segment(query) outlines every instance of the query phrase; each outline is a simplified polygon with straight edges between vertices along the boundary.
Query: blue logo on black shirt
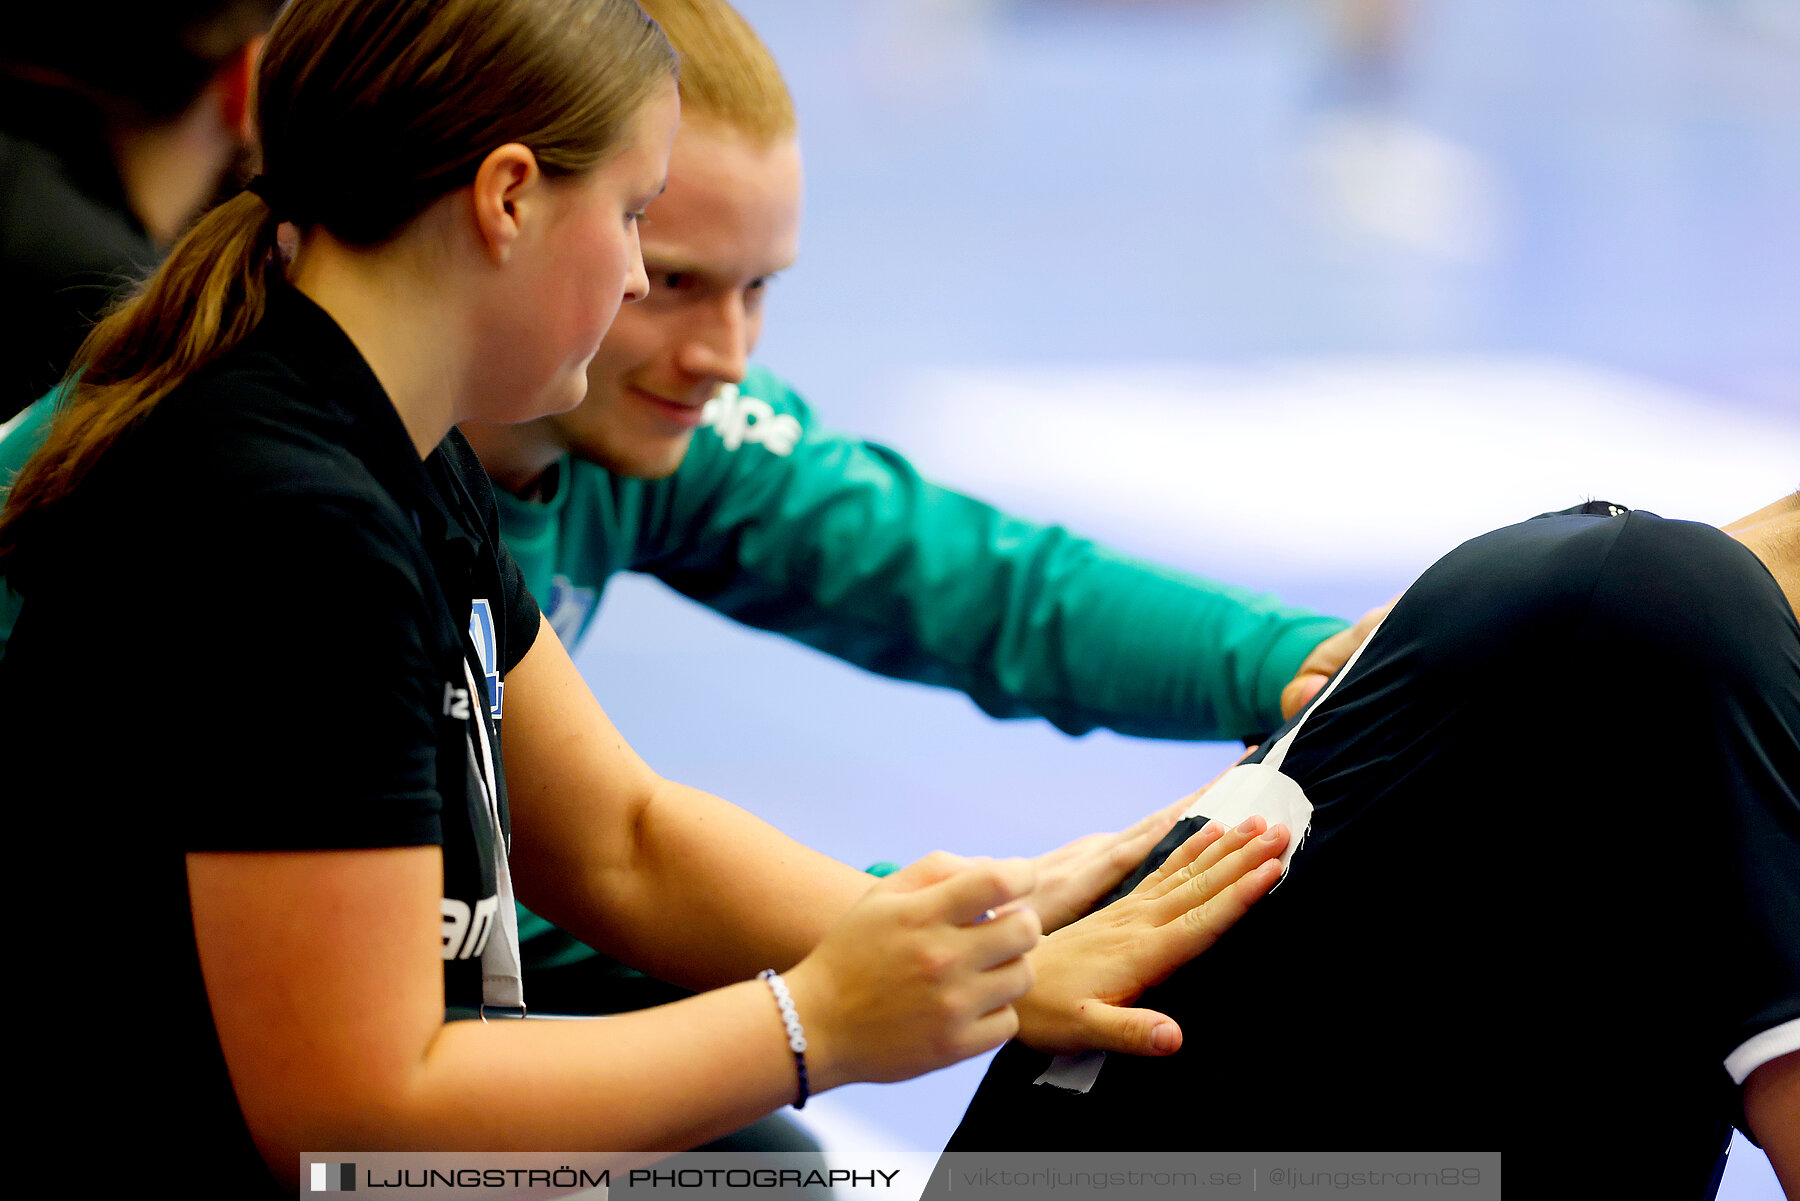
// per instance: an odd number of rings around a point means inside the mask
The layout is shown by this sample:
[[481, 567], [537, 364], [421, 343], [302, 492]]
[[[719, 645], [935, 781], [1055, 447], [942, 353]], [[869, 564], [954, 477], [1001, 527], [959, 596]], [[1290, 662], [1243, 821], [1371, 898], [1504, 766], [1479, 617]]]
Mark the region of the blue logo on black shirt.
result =
[[503, 684], [499, 676], [497, 646], [491, 605], [487, 599], [475, 599], [472, 603], [470, 622], [470, 637], [479, 658], [480, 669], [486, 680], [486, 685], [491, 701], [490, 716], [496, 722], [500, 721], [503, 701]]

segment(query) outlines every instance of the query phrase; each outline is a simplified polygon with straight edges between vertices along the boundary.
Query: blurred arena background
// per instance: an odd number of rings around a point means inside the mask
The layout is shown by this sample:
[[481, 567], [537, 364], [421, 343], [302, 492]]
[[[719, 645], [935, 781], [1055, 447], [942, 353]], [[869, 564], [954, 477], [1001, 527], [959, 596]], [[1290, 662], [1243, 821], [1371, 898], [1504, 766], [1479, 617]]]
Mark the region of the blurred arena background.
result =
[[[1498, 524], [1598, 497], [1671, 515], [1725, 522], [1800, 484], [1800, 1], [1757, 0], [739, 0], [784, 66], [800, 107], [809, 194], [801, 263], [775, 286], [760, 358], [793, 379], [830, 423], [895, 444], [941, 481], [1139, 553], [1352, 617], [1393, 594], [1455, 542]], [[1032, 854], [1094, 829], [1114, 828], [1212, 778], [1239, 748], [1062, 736], [1042, 723], [992, 723], [961, 696], [875, 679], [786, 641], [746, 632], [640, 579], [619, 580], [579, 664], [620, 727], [659, 771], [734, 799], [820, 849], [857, 865], [929, 852]], [[937, 1149], [958, 1120], [986, 1059], [900, 1086], [855, 1086], [816, 1100], [802, 1115], [833, 1149]], [[1721, 1197], [1779, 1197], [1765, 1160], [1740, 1139]]]

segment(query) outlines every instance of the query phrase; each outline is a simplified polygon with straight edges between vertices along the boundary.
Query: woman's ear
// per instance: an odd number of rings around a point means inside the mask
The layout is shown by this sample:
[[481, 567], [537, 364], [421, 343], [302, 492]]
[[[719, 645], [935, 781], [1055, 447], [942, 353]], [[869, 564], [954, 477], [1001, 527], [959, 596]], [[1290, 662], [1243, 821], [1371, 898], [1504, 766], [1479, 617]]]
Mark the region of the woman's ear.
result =
[[509, 258], [529, 218], [533, 218], [547, 182], [530, 148], [518, 143], [507, 143], [490, 152], [479, 165], [472, 188], [473, 211], [478, 239], [492, 261], [498, 265]]

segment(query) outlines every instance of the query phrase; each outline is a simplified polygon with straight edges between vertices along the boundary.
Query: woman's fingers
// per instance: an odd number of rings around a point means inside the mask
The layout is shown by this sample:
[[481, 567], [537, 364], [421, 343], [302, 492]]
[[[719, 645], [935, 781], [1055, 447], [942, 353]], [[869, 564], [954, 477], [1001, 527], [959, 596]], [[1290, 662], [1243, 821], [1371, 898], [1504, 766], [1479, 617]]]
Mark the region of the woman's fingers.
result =
[[1113, 838], [1105, 862], [1105, 870], [1095, 872], [1097, 887], [1090, 901], [1110, 889], [1131, 872], [1176, 824], [1190, 803], [1186, 797], [1151, 813]]
[[921, 915], [927, 920], [941, 920], [957, 926], [969, 925], [985, 918], [990, 910], [996, 910], [1032, 891], [1036, 883], [1036, 871], [1031, 861], [1020, 859], [1001, 860], [971, 860], [955, 873], [920, 891]]
[[1286, 826], [1268, 827], [1263, 818], [1253, 817], [1226, 831], [1213, 822], [1172, 853], [1161, 876], [1148, 878], [1125, 904], [1132, 901], [1142, 908], [1126, 910], [1141, 927], [1133, 942], [1137, 989], [1156, 982], [1207, 948], [1281, 878], [1279, 857], [1290, 839]]
[[[1261, 818], [1253, 818], [1231, 831], [1166, 882], [1167, 887], [1154, 901], [1157, 924], [1162, 927], [1178, 921], [1190, 929], [1213, 929], [1214, 937], [1235, 922], [1255, 899], [1267, 891], [1281, 875], [1279, 857], [1290, 841], [1287, 827], [1279, 825], [1264, 829]], [[1234, 886], [1255, 875], [1262, 883], [1233, 893]], [[1221, 902], [1214, 911], [1200, 912], [1215, 901]]]
[[1175, 823], [1186, 802], [1178, 801], [1152, 812], [1122, 831], [1085, 836], [1034, 859], [1039, 881], [1030, 899], [1049, 929], [1057, 929], [1087, 912], [1095, 902], [1133, 869]]
[[836, 1054], [834, 1075], [842, 1079], [895, 1080], [930, 1070], [1004, 1042], [1018, 1024], [1011, 1004], [1031, 989], [1035, 971], [1025, 956], [1040, 940], [1040, 918], [1029, 906], [1012, 902], [1032, 887], [1036, 875], [1028, 861], [964, 860], [938, 853], [873, 886], [803, 962], [787, 973], [790, 990], [807, 1000], [809, 1033], [816, 1022], [824, 1046]]
[[[1139, 889], [1154, 888], [1171, 875], [1188, 865], [1198, 855], [1226, 832], [1226, 826], [1212, 820], [1166, 859], [1162, 865], [1139, 885]], [[1241, 765], [1260, 748], [1254, 744], [1246, 747], [1244, 754], [1231, 766], [1227, 768], [1206, 785], [1155, 814], [1153, 818], [1172, 813], [1177, 820], [1236, 767]], [[1145, 846], [1146, 854], [1151, 847]]]
[[1030, 907], [1021, 905], [997, 911], [994, 918], [964, 929], [958, 933], [966, 942], [969, 965], [978, 971], [984, 971], [1019, 958], [1035, 947], [1042, 935], [1042, 926], [1037, 914]]
[[883, 878], [880, 886], [888, 891], [914, 892], [942, 882], [970, 865], [971, 860], [943, 851], [935, 851]]
[[1182, 798], [1147, 815], [1119, 834], [1116, 841], [1121, 845], [1133, 845], [1142, 844], [1142, 850], [1147, 852], [1180, 818], [1191, 803], [1191, 798]]
[[1236, 878], [1207, 901], [1187, 911], [1184, 920], [1190, 934], [1199, 945], [1196, 954], [1210, 945], [1239, 920], [1280, 880], [1282, 873], [1279, 859], [1272, 858], [1261, 862], [1243, 875]]
[[1225, 835], [1228, 827], [1215, 820], [1207, 823], [1178, 847], [1149, 875], [1134, 889], [1135, 893], [1147, 897], [1159, 896], [1169, 887], [1168, 880], [1186, 868], [1202, 853]]
[[1173, 1020], [1154, 1010], [1118, 1006], [1095, 1001], [1084, 1014], [1083, 1039], [1092, 1049], [1144, 1056], [1159, 1056], [1171, 1054], [1180, 1048], [1182, 1041], [1181, 1029]]
[[983, 972], [977, 977], [970, 995], [968, 1009], [972, 1014], [987, 1015], [1008, 1006], [1031, 990], [1035, 982], [1035, 973], [1029, 961], [1021, 957], [1016, 957], [1004, 964]]
[[1180, 882], [1159, 898], [1144, 903], [1145, 928], [1133, 938], [1131, 946], [1131, 988], [1124, 995], [1135, 997], [1144, 988], [1160, 982], [1175, 970], [1209, 948], [1281, 879], [1279, 855], [1287, 840], [1286, 827], [1276, 826], [1202, 871], [1188, 875], [1185, 868]]
[[985, 1014], [967, 1027], [964, 1032], [965, 1043], [959, 1058], [965, 1058], [988, 1051], [1000, 1046], [1012, 1038], [1019, 1031], [1019, 1018], [1015, 1009], [1009, 1004]]
[[1200, 834], [1218, 825], [1217, 836], [1188, 854], [1190, 845], [1199, 838], [1198, 834], [1174, 854], [1163, 866], [1168, 867], [1178, 859], [1183, 860], [1177, 867], [1160, 877], [1155, 885], [1145, 891], [1151, 897], [1165, 896], [1172, 890], [1193, 879], [1207, 874], [1229, 856], [1252, 842], [1268, 830], [1267, 821], [1259, 815], [1253, 815], [1228, 830], [1218, 823], [1210, 823]]

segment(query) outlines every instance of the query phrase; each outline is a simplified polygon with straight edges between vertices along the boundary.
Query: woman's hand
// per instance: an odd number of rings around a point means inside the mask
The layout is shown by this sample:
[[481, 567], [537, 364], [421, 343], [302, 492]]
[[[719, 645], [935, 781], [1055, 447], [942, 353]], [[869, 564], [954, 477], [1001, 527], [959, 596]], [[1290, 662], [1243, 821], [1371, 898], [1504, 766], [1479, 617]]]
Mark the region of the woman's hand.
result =
[[1060, 929], [1087, 912], [1099, 898], [1116, 886], [1173, 827], [1192, 798], [1186, 798], [1153, 812], [1121, 832], [1090, 834], [1031, 860], [1037, 871], [1037, 887], [1023, 900], [1038, 912], [1046, 933]]
[[1018, 1005], [1021, 1038], [1037, 1050], [1061, 1054], [1103, 1049], [1146, 1055], [1167, 1055], [1181, 1047], [1181, 1031], [1173, 1020], [1152, 1010], [1125, 1008], [1145, 990], [1209, 947], [1281, 878], [1279, 857], [1290, 837], [1285, 826], [1268, 827], [1264, 819], [1255, 816], [1230, 831], [1214, 821], [1192, 836], [1129, 895], [1049, 936], [1030, 957], [1039, 982]]
[[[1038, 874], [1038, 885], [1024, 901], [1038, 911], [1046, 933], [1057, 931], [1088, 912], [1096, 902], [1135, 869], [1192, 805], [1226, 773], [1222, 772], [1209, 783], [1186, 797], [1155, 811], [1119, 833], [1088, 835], [1032, 860]], [[1237, 762], [1241, 763], [1259, 748], [1251, 744]]]
[[894, 1081], [927, 1072], [1000, 1045], [1015, 1033], [1019, 1024], [1011, 1004], [1033, 986], [1033, 970], [1024, 956], [1042, 939], [1037, 913], [1018, 902], [1037, 882], [1031, 862], [1023, 860], [968, 860], [938, 851], [878, 883], [835, 925], [810, 955], [785, 975], [809, 1044], [806, 1054], [813, 1091], [852, 1081]]

